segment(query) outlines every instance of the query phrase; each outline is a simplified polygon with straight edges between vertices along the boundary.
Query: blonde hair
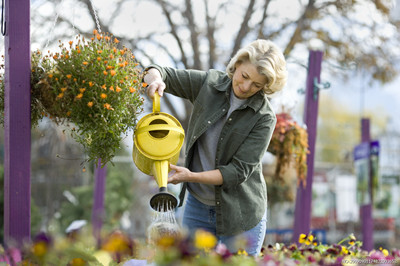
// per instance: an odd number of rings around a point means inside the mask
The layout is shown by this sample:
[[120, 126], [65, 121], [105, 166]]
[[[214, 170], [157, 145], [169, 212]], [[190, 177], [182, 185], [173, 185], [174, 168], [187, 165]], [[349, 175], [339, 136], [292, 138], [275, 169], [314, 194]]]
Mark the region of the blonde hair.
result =
[[270, 95], [282, 89], [286, 83], [287, 77], [286, 61], [280, 49], [271, 41], [258, 39], [260, 40], [254, 41], [245, 47], [240, 49], [230, 61], [226, 68], [226, 72], [232, 80], [237, 64], [240, 64], [244, 62], [249, 62], [256, 66], [258, 73], [267, 77], [267, 82], [264, 87], [263, 90], [265, 94]]

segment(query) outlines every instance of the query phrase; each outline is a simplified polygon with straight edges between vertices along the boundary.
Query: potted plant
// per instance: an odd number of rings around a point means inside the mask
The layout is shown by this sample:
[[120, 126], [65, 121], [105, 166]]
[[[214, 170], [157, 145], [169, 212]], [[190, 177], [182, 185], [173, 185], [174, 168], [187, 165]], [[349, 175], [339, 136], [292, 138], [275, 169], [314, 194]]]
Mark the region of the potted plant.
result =
[[277, 117], [277, 121], [268, 150], [270, 152], [276, 156], [276, 162], [275, 177], [282, 181], [282, 176], [287, 168], [294, 162], [294, 166], [296, 170], [298, 181], [298, 186], [301, 182], [305, 186], [306, 182], [307, 164], [308, 144], [308, 135], [306, 129], [297, 124], [288, 113], [281, 113], [276, 115]]
[[[70, 129], [71, 136], [84, 147], [88, 157], [87, 161], [93, 161], [101, 158], [103, 165], [110, 161], [119, 147], [124, 134], [135, 128], [138, 114], [142, 111], [143, 99], [139, 93], [143, 85], [141, 81], [142, 71], [132, 52], [125, 47], [119, 47], [119, 41], [110, 34], [99, 34], [95, 29], [92, 38], [88, 40], [79, 35], [74, 39], [65, 44], [60, 41], [58, 53], [49, 51], [45, 54], [38, 50], [32, 53], [31, 60], [31, 113], [32, 125], [35, 126], [42, 118], [47, 117], [56, 123], [67, 125]], [[0, 105], [4, 105], [4, 85], [1, 81], [0, 92]], [[4, 111], [4, 106], [0, 106], [0, 112]]]

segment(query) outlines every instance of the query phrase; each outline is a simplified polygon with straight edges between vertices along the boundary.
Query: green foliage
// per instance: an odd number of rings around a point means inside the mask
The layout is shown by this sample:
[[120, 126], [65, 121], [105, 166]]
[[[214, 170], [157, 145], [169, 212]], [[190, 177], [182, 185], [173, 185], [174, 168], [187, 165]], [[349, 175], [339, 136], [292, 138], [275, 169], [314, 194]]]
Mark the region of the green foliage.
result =
[[[120, 219], [123, 213], [131, 207], [133, 198], [131, 184], [133, 171], [129, 166], [125, 167], [120, 165], [112, 166], [108, 165], [107, 170], [104, 205], [105, 203], [104, 228], [112, 230], [110, 229], [118, 228]], [[61, 205], [59, 212], [60, 215], [57, 219], [61, 230], [63, 231], [75, 220], [86, 220], [90, 222], [91, 218], [93, 203], [93, 194], [94, 186], [91, 182], [89, 185], [72, 188], [70, 191], [75, 198], [77, 202], [64, 201]]]

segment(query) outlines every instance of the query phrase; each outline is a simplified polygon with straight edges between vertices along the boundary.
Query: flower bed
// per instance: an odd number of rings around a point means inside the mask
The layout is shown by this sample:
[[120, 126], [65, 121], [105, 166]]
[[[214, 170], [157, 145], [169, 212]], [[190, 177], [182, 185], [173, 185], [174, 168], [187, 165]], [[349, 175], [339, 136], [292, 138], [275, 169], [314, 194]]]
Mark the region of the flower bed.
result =
[[0, 264], [7, 262], [17, 261], [19, 265], [137, 265], [141, 263], [151, 265], [264, 265], [392, 265], [400, 263], [400, 250], [395, 249], [390, 251], [386, 249], [375, 250], [368, 252], [361, 248], [362, 243], [352, 235], [333, 245], [322, 245], [311, 235], [300, 235], [299, 243], [288, 246], [281, 244], [270, 245], [263, 248], [259, 256], [249, 256], [244, 249], [234, 254], [230, 253], [223, 244], [217, 244], [216, 236], [204, 231], [197, 231], [193, 239], [165, 235], [150, 244], [131, 238], [118, 230], [103, 238], [101, 246], [96, 249], [95, 240], [86, 233], [80, 233], [76, 232], [65, 237], [53, 238], [45, 234], [39, 234], [31, 243], [21, 250], [13, 249], [1, 252]]
[[[49, 51], [45, 54], [40, 51], [33, 52], [31, 58], [31, 120], [34, 127], [39, 121], [46, 116], [56, 123], [69, 126], [72, 137], [84, 147], [88, 157], [88, 161], [94, 161], [101, 158], [103, 165], [111, 160], [119, 146], [124, 134], [135, 128], [138, 114], [142, 111], [143, 100], [139, 93], [142, 87], [141, 80], [141, 69], [132, 52], [125, 47], [119, 47], [119, 41], [108, 34], [100, 34], [95, 30], [92, 38], [86, 41], [84, 37], [78, 36], [66, 44], [59, 42], [60, 52], [53, 52]], [[3, 74], [0, 74], [0, 117], [4, 117], [4, 91]], [[0, 123], [5, 122], [0, 119]]]

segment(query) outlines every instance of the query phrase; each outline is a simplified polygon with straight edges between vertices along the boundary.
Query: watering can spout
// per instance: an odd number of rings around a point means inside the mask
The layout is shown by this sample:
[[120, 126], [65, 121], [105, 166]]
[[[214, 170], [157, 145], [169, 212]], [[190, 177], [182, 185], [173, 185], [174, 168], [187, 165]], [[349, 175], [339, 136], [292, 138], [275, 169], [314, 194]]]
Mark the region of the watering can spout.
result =
[[153, 171], [154, 177], [159, 187], [159, 192], [151, 198], [150, 203], [151, 206], [154, 210], [163, 212], [171, 210], [176, 208], [177, 204], [177, 199], [171, 194], [167, 192], [168, 175], [169, 169], [169, 160], [163, 160], [161, 161], [155, 161], [153, 164]]

